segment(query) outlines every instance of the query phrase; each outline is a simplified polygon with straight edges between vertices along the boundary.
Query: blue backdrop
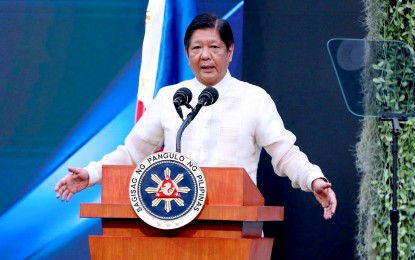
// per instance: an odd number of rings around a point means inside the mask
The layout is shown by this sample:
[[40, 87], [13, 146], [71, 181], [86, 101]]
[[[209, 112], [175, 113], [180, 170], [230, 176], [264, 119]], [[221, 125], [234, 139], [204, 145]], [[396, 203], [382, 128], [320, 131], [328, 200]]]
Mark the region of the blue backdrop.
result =
[[[100, 200], [100, 185], [76, 195], [69, 203], [63, 203], [55, 199], [54, 186], [58, 179], [65, 175], [67, 166], [84, 166], [91, 160], [96, 160], [122, 143], [134, 122], [135, 106], [147, 1], [0, 1], [0, 105], [0, 160], [1, 164], [0, 201], [0, 255], [2, 259], [49, 258], [84, 259], [89, 257], [87, 234], [100, 234], [100, 221], [93, 219], [79, 219], [79, 206], [80, 202], [95, 202]], [[200, 1], [198, 3], [198, 12], [211, 12], [228, 19], [235, 33], [236, 50], [231, 69], [233, 75], [240, 78], [242, 65], [241, 55], [243, 18], [243, 1]]]

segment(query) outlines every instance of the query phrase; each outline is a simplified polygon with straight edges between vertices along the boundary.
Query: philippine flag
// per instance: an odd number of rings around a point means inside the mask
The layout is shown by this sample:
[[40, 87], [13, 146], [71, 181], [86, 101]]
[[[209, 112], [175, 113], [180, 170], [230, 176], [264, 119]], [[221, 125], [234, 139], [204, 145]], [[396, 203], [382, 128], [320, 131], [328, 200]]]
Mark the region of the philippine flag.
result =
[[142, 51], [142, 61], [140, 69], [135, 120], [137, 122], [157, 93], [159, 89], [165, 86], [174, 84], [193, 77], [193, 75], [187, 63], [187, 59], [184, 50], [183, 40], [187, 26], [197, 14], [196, 0], [149, 0], [146, 15], [146, 25]]

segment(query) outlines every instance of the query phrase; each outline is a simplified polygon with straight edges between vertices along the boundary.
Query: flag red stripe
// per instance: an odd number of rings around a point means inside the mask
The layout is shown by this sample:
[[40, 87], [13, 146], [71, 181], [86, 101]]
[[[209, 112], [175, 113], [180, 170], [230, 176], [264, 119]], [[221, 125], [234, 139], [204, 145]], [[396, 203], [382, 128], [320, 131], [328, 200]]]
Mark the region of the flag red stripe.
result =
[[137, 100], [136, 109], [135, 122], [137, 122], [143, 114], [146, 108], [145, 107], [143, 102], [139, 100]]

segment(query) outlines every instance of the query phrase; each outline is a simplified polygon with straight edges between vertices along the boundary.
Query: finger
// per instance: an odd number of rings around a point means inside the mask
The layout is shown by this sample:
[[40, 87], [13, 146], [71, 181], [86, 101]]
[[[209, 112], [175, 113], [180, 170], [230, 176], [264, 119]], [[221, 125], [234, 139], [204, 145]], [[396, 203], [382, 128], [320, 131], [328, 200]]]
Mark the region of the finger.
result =
[[325, 183], [327, 182], [323, 183], [321, 187], [320, 186], [321, 190], [320, 190], [323, 194], [327, 194], [327, 192], [331, 189], [332, 185], [331, 183]]
[[330, 206], [331, 205], [331, 201], [329, 195], [325, 192], [324, 194], [320, 194], [320, 196], [318, 196], [318, 199], [323, 208], [326, 208]]
[[333, 215], [331, 211], [330, 212], [330, 208], [325, 208], [324, 211], [324, 218], [327, 220], [331, 219]]
[[79, 169], [75, 167], [68, 167], [68, 171], [74, 174], [78, 174], [79, 173]]
[[331, 183], [326, 181], [322, 179], [316, 179], [316, 180], [312, 182], [312, 190], [315, 191], [321, 192], [323, 190], [331, 187], [332, 184]]
[[321, 204], [323, 208], [328, 208], [330, 206], [330, 202], [327, 200], [322, 200]]
[[332, 195], [331, 204], [330, 209], [331, 207], [331, 212], [334, 214], [336, 210], [337, 206], [337, 201], [334, 195]]
[[64, 201], [65, 201], [69, 193], [69, 190], [65, 190], [62, 194], [61, 200]]
[[327, 220], [329, 216], [328, 217], [327, 208], [324, 208], [323, 212], [323, 216], [325, 220]]
[[334, 212], [331, 204], [330, 206], [324, 209], [324, 214], [326, 219], [331, 219], [334, 214]]
[[332, 187], [332, 184], [328, 182], [321, 182], [321, 184], [320, 188], [323, 190], [327, 189]]
[[55, 187], [56, 194], [56, 198], [59, 198], [61, 195], [60, 186], [57, 190]]
[[66, 182], [64, 181], [66, 180], [63, 179], [59, 180], [55, 186], [54, 190], [57, 191], [59, 190], [61, 186]]
[[65, 184], [66, 185], [62, 185], [59, 190], [60, 195], [62, 196], [65, 190], [67, 190], [67, 185]]
[[335, 213], [336, 205], [334, 204], [330, 204], [330, 206], [326, 208], [324, 208], [324, 218], [327, 220], [332, 218]]
[[70, 201], [70, 200], [74, 194], [75, 193], [69, 192], [67, 197], [66, 200], [67, 202]]
[[63, 184], [63, 185], [59, 187], [58, 191], [56, 191], [56, 198], [58, 198], [62, 196], [64, 191], [66, 190], [66, 184]]
[[327, 191], [328, 190], [321, 187], [318, 189], [317, 189], [314, 191], [316, 196], [320, 199], [323, 199], [327, 197], [328, 196]]

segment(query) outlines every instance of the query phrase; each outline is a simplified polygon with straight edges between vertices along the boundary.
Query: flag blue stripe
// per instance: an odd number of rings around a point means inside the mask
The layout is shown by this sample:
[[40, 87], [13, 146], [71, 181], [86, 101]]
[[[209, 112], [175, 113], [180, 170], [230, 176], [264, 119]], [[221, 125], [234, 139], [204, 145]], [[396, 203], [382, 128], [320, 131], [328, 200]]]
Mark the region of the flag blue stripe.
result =
[[164, 20], [162, 32], [162, 37], [160, 45], [160, 50], [156, 80], [154, 92], [154, 98], [162, 87], [174, 84], [187, 79], [193, 78], [193, 75], [188, 65], [187, 59], [184, 50], [183, 40], [187, 26], [196, 15], [197, 11], [196, 1], [192, 0], [166, 0], [164, 15]]

